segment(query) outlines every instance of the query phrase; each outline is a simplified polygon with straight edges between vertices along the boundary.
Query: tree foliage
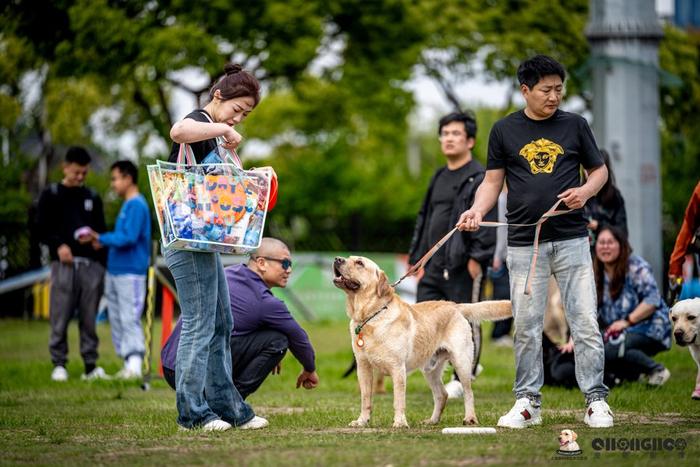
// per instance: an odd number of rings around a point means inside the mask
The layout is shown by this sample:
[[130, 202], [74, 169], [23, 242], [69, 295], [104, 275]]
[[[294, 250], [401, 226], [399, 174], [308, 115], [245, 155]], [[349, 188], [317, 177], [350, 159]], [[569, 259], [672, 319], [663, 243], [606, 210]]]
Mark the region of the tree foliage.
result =
[[[211, 0], [203, 3], [190, 0], [56, 0], [52, 2], [13, 0], [0, 7], [0, 138], [11, 156], [0, 173], [4, 214], [10, 219], [24, 219], [25, 206], [41, 185], [41, 160], [54, 168], [66, 144], [86, 144], [108, 158], [96, 167], [101, 177], [117, 151], [100, 134], [115, 137], [128, 132], [136, 142], [136, 157], [142, 157], [147, 141], [169, 142], [168, 132], [175, 116], [175, 91], [184, 91], [204, 104], [209, 89], [227, 60], [241, 63], [264, 83], [264, 100], [240, 129], [247, 140], [271, 149], [266, 161], [249, 161], [249, 165], [273, 164], [280, 177], [280, 200], [268, 223], [271, 234], [281, 235], [301, 248], [406, 250], [417, 210], [433, 170], [444, 163], [433, 132], [417, 135], [407, 122], [416, 105], [405, 83], [418, 72], [430, 76], [455, 108], [466, 105], [456, 87], [479, 73], [495, 80], [513, 80], [517, 66], [524, 57], [543, 52], [561, 60], [570, 72], [568, 94], [579, 94], [585, 79], [588, 46], [582, 31], [587, 20], [588, 0], [562, 2], [555, 0], [376, 0]], [[698, 69], [697, 41], [689, 41], [685, 33], [670, 29], [662, 44], [661, 65], [686, 83], [683, 87], [662, 89], [664, 176], [682, 178], [689, 185], [687, 168], [697, 166]], [[476, 109], [480, 127], [475, 154], [484, 161], [489, 126], [508, 109]], [[682, 195], [664, 192], [670, 211], [676, 213]], [[186, 79], [193, 71], [207, 78], [196, 84]], [[108, 187], [94, 179], [104, 192]]]
[[664, 251], [667, 256], [671, 252], [676, 235], [680, 228], [686, 206], [695, 186], [700, 179], [700, 122], [698, 118], [700, 111], [700, 36], [668, 26], [659, 51], [660, 65], [663, 70], [679, 79], [681, 83], [661, 81], [661, 94], [660, 105], [661, 109], [662, 181], [662, 193], [664, 220]]

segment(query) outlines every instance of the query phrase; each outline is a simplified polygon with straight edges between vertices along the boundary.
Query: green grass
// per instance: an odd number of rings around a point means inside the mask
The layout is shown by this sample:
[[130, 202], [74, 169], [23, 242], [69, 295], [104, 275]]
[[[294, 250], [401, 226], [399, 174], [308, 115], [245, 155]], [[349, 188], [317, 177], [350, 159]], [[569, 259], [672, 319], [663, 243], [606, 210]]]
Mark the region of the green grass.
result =
[[[316, 349], [321, 386], [313, 391], [293, 388], [300, 366], [290, 355], [285, 359], [281, 376], [270, 376], [259, 391], [249, 398], [257, 413], [270, 419], [270, 428], [252, 432], [231, 431], [213, 434], [177, 431], [174, 392], [161, 380], [154, 381], [150, 391], [143, 392], [138, 384], [113, 381], [86, 383], [79, 380], [82, 369], [77, 342], [77, 325], [70, 324], [70, 381], [62, 384], [50, 382], [51, 366], [47, 351], [48, 323], [0, 320], [0, 464], [67, 465], [111, 464], [128, 465], [176, 464], [287, 465], [390, 465], [549, 464], [568, 460], [555, 460], [558, 432], [565, 427], [577, 431], [586, 464], [609, 465], [695, 465], [700, 454], [700, 402], [689, 399], [697, 369], [686, 349], [676, 348], [658, 357], [673, 373], [665, 387], [653, 390], [640, 384], [628, 384], [615, 388], [608, 399], [616, 415], [616, 427], [606, 430], [593, 430], [582, 424], [583, 400], [580, 391], [546, 387], [543, 392], [544, 425], [524, 430], [499, 430], [497, 435], [465, 436], [444, 436], [440, 428], [460, 425], [464, 409], [460, 401], [450, 401], [439, 427], [422, 427], [419, 421], [429, 416], [433, 402], [428, 388], [419, 372], [411, 375], [408, 386], [407, 415], [411, 429], [395, 430], [390, 428], [393, 416], [391, 395], [376, 396], [371, 429], [353, 429], [346, 427], [359, 413], [359, 393], [355, 377], [344, 379], [340, 377], [351, 360], [347, 323], [320, 323], [306, 326]], [[495, 426], [498, 417], [512, 406], [513, 350], [486, 346], [481, 359], [485, 369], [474, 385], [477, 415], [482, 426]], [[590, 442], [597, 437], [630, 438], [682, 438], [688, 443], [682, 458], [677, 451], [649, 453], [594, 452]], [[110, 374], [117, 371], [120, 364], [111, 345], [108, 326], [100, 325], [100, 363]]]

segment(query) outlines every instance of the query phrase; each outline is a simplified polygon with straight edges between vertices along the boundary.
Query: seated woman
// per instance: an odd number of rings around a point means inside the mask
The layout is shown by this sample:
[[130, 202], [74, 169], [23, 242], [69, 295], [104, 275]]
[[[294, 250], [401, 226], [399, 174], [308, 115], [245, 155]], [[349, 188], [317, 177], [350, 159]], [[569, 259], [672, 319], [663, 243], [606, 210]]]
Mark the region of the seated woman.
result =
[[661, 297], [649, 264], [641, 257], [631, 254], [631, 248], [626, 237], [619, 228], [604, 225], [598, 233], [595, 249], [594, 267], [598, 300], [598, 318], [604, 332], [606, 367], [614, 366], [613, 372], [638, 372], [647, 376], [647, 384], [658, 386], [665, 384], [671, 373], [661, 364], [652, 359], [653, 355], [671, 348], [671, 326], [668, 314], [668, 309]]

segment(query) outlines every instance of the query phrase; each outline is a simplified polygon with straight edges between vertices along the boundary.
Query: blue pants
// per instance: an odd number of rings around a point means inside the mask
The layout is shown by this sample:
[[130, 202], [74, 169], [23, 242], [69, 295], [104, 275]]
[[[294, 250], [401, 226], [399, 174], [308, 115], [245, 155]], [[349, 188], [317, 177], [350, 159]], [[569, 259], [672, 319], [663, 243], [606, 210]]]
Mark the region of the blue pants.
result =
[[235, 426], [246, 423], [254, 417], [253, 409], [244, 401], [232, 382], [231, 367], [230, 335], [233, 325], [228, 288], [223, 267], [218, 253], [196, 252], [180, 250], [164, 249], [165, 261], [175, 280], [181, 311], [182, 330], [176, 359], [178, 424], [187, 428], [203, 425], [212, 420], [221, 419]]

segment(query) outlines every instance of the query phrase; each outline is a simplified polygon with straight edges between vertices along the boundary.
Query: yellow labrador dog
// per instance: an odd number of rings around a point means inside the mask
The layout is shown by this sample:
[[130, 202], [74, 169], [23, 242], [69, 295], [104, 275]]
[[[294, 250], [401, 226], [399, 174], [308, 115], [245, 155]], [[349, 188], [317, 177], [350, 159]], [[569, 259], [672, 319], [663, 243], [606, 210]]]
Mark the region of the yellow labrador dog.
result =
[[691, 397], [694, 399], [700, 399], [700, 298], [693, 298], [680, 301], [673, 306], [670, 312], [670, 317], [673, 327], [673, 333], [676, 343], [680, 346], [688, 346], [690, 352], [698, 367], [698, 372], [695, 387]]
[[465, 424], [477, 424], [471, 387], [471, 370], [474, 351], [469, 320], [500, 320], [512, 316], [510, 301], [494, 301], [471, 304], [460, 304], [444, 301], [431, 301], [410, 305], [401, 299], [390, 285], [386, 275], [372, 260], [353, 255], [348, 259], [337, 257], [334, 262], [334, 284], [347, 294], [346, 310], [350, 320], [350, 331], [361, 393], [361, 410], [359, 418], [349, 424], [354, 427], [367, 426], [370, 420], [373, 377], [373, 369], [390, 376], [393, 380], [394, 402], [394, 427], [408, 427], [405, 411], [406, 374], [415, 369], [421, 369], [433, 393], [434, 407], [432, 415], [425, 423], [438, 424], [447, 400], [447, 395], [441, 380], [445, 363], [450, 360], [464, 388]]

